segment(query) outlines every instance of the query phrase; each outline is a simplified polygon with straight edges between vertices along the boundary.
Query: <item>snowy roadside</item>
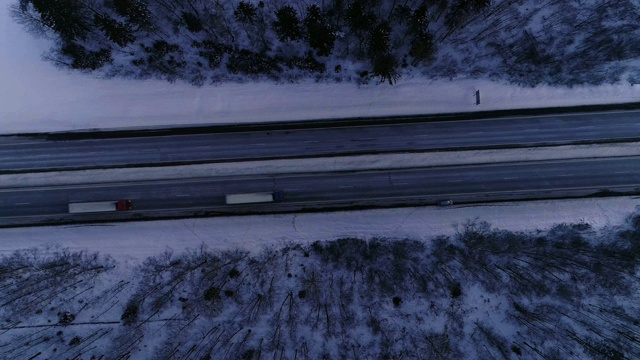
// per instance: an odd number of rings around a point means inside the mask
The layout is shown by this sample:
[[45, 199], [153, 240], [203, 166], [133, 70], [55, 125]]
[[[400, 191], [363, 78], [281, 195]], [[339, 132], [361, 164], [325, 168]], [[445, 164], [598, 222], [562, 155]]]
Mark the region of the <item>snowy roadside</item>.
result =
[[492, 150], [410, 153], [331, 157], [299, 159], [238, 162], [164, 167], [134, 168], [35, 173], [0, 175], [0, 188], [73, 184], [86, 183], [172, 179], [202, 177], [292, 173], [390, 169], [437, 166], [481, 164], [494, 163], [608, 157], [640, 156], [640, 143], [633, 142], [601, 145], [578, 145]]
[[267, 246], [293, 242], [305, 244], [312, 242], [336, 239], [341, 237], [370, 238], [411, 238], [428, 242], [438, 235], [451, 235], [455, 233], [454, 225], [477, 219], [489, 222], [493, 227], [515, 231], [545, 229], [560, 223], [587, 223], [597, 228], [621, 224], [632, 212], [640, 210], [640, 202], [637, 197], [615, 197], [553, 201], [511, 202], [483, 205], [455, 206], [447, 208], [425, 207], [319, 213], [205, 218], [150, 222], [137, 222], [89, 225], [0, 229], [0, 236], [3, 240], [0, 254], [8, 255], [17, 250], [48, 244], [58, 244], [74, 251], [81, 250], [95, 251], [113, 256], [116, 260], [135, 264], [168, 248], [181, 252], [188, 248], [193, 250], [204, 243], [209, 249], [222, 251], [237, 248], [253, 251], [258, 251]]
[[[0, 75], [11, 83], [15, 83], [15, 87], [0, 88], [0, 132], [5, 134], [31, 132], [47, 132], [71, 130], [209, 124], [229, 124], [359, 117], [429, 114], [601, 104], [627, 103], [640, 100], [640, 87], [623, 84], [568, 89], [548, 87], [526, 88], [483, 80], [464, 79], [448, 81], [412, 80], [402, 81], [393, 87], [385, 85], [361, 87], [351, 84], [244, 84], [226, 84], [197, 88], [184, 84], [168, 84], [152, 80], [133, 83], [129, 81], [92, 79], [75, 74], [55, 73], [55, 69], [40, 75], [51, 78], [45, 81], [53, 87], [39, 87], [40, 80], [21, 76], [27, 71], [16, 69], [5, 74], [0, 67]], [[473, 96], [478, 88], [482, 93], [482, 103], [476, 107]], [[25, 97], [25, 92], [34, 95]]]
[[[0, 134], [73, 130], [206, 124], [232, 124], [276, 121], [423, 114], [551, 107], [635, 102], [640, 100], [640, 86], [624, 83], [596, 86], [577, 86], [570, 88], [543, 86], [528, 88], [480, 79], [460, 79], [433, 81], [426, 79], [402, 79], [396, 86], [380, 85], [357, 86], [347, 83], [325, 83], [303, 82], [296, 84], [251, 83], [245, 84], [221, 84], [199, 88], [179, 82], [172, 84], [160, 80], [134, 81], [118, 79], [103, 80], [82, 74], [58, 70], [53, 65], [42, 60], [41, 55], [49, 49], [50, 42], [43, 39], [35, 39], [9, 17], [9, 6], [13, 0], [0, 0], [0, 47], [7, 49], [0, 57], [0, 77], [4, 81], [0, 88]], [[475, 105], [475, 90], [480, 90], [481, 104]]]

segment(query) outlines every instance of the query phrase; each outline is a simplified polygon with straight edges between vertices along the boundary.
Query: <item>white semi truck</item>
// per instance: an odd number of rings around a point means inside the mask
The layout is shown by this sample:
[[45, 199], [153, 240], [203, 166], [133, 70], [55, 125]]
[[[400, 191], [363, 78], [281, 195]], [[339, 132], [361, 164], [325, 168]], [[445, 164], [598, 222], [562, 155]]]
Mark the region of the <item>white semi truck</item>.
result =
[[104, 212], [121, 211], [132, 210], [132, 200], [119, 200], [117, 201], [89, 202], [69, 203], [68, 206], [69, 213], [87, 213]]
[[284, 197], [282, 192], [262, 192], [260, 193], [253, 193], [231, 194], [226, 195], [226, 204], [241, 204], [262, 203], [277, 202], [282, 201]]

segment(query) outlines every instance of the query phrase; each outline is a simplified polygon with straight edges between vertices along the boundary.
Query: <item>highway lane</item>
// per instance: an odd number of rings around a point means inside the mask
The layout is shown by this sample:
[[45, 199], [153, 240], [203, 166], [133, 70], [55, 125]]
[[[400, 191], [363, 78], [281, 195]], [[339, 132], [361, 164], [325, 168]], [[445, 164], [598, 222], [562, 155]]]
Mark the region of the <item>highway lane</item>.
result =
[[47, 141], [25, 137], [0, 137], [0, 172], [72, 169], [149, 164], [167, 164], [228, 161], [372, 153], [506, 146], [530, 146], [542, 144], [563, 144], [588, 141], [636, 139], [640, 138], [640, 111], [525, 117], [426, 123], [420, 123], [272, 131], [237, 132], [186, 135], [86, 140]]
[[[37, 217], [38, 221], [98, 219], [118, 219], [178, 215], [185, 216], [207, 210], [222, 214], [227, 213], [285, 211], [346, 207], [355, 205], [372, 206], [394, 206], [412, 204], [435, 204], [438, 199], [453, 199], [455, 203], [526, 198], [562, 197], [568, 195], [592, 193], [607, 189], [640, 192], [640, 157], [616, 158], [466, 166], [385, 171], [277, 175], [195, 179], [108, 184], [74, 185], [36, 188], [0, 189], [0, 226], [28, 221], [19, 217]], [[81, 214], [67, 215], [68, 202], [114, 200], [127, 198], [134, 201], [134, 211], [89, 215]], [[279, 203], [226, 206], [223, 197], [228, 193], [258, 192], [265, 191], [284, 191], [285, 201]]]

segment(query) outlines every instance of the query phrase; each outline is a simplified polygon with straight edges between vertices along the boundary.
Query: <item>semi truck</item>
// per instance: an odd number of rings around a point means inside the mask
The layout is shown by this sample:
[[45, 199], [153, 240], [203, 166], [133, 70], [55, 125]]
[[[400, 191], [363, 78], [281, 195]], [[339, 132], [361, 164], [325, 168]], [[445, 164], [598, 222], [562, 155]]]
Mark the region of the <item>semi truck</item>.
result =
[[282, 201], [284, 197], [282, 192], [262, 192], [260, 193], [253, 193], [231, 194], [226, 195], [226, 204], [241, 204], [262, 203], [277, 202]]
[[132, 209], [132, 200], [118, 200], [116, 201], [88, 202], [69, 203], [68, 206], [69, 213], [88, 213], [103, 212], [124, 211]]

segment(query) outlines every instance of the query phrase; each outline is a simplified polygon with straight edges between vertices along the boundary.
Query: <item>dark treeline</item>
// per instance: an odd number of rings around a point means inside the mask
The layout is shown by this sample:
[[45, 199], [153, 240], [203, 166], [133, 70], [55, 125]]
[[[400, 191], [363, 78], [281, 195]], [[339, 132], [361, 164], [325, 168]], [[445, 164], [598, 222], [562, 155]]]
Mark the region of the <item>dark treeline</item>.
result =
[[522, 0], [327, 0], [310, 1], [274, 0], [253, 1], [223, 0], [17, 0], [12, 12], [14, 18], [30, 32], [53, 39], [54, 45], [46, 57], [61, 67], [98, 73], [105, 77], [162, 78], [170, 81], [181, 80], [199, 85], [224, 81], [243, 81], [261, 79], [284, 82], [309, 78], [319, 81], [352, 81], [362, 84], [372, 80], [394, 84], [401, 76], [425, 76], [429, 78], [482, 77], [531, 86], [543, 83], [564, 86], [610, 83], [625, 79], [632, 83], [640, 81], [640, 71], [635, 61], [640, 55], [640, 5], [634, 0], [603, 1], [595, 0], [578, 1], [552, 0], [541, 2]]
[[57, 43], [47, 57], [63, 67], [91, 71], [100, 69], [111, 75], [141, 77], [159, 76], [171, 80], [181, 79], [197, 84], [250, 76], [289, 80], [312, 76], [322, 77], [329, 73], [340, 79], [346, 70], [363, 78], [376, 77], [381, 81], [393, 83], [400, 77], [400, 69], [426, 65], [433, 59], [437, 44], [472, 17], [489, 7], [490, 0], [326, 0], [318, 2], [273, 0], [257, 1], [215, 0], [20, 0], [13, 10], [14, 17], [32, 32], [53, 36]]

